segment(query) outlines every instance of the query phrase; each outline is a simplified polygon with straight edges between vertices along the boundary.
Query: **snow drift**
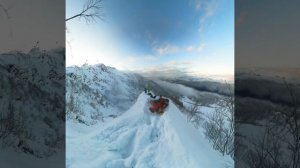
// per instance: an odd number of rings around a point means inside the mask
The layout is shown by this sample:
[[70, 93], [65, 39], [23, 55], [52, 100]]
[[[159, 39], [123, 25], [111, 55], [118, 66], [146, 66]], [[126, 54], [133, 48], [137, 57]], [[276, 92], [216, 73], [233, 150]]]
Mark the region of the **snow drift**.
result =
[[214, 168], [233, 167], [233, 160], [228, 156], [222, 156], [219, 152], [215, 151], [204, 136], [202, 132], [194, 128], [191, 124], [186, 121], [186, 118], [171, 101], [166, 111], [161, 117], [151, 113], [148, 109], [149, 96], [143, 93], [139, 95], [135, 104], [127, 111], [117, 118], [108, 122], [96, 124], [92, 126], [86, 126], [70, 120], [67, 123], [67, 135], [66, 139], [67, 148], [66, 152], [67, 158], [67, 168], [92, 168], [96, 167], [117, 168], [137, 167], [137, 168], [160, 167], [165, 167], [180, 168], [184, 167], [195, 168]]

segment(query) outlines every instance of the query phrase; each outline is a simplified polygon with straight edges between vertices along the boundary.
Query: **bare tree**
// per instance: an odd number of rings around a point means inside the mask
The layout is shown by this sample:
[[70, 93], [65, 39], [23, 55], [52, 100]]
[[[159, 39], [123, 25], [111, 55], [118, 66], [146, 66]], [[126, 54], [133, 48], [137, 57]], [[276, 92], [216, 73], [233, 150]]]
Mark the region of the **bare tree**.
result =
[[290, 154], [289, 167], [296, 168], [300, 166], [300, 124], [299, 126], [300, 114], [299, 105], [300, 101], [298, 99], [299, 95], [296, 95], [296, 93], [295, 89], [292, 84], [288, 83], [284, 78], [283, 81], [290, 99], [289, 102], [292, 104], [288, 107], [283, 107], [277, 111], [276, 112], [278, 117], [277, 118], [273, 117], [272, 122], [276, 123], [280, 129], [280, 131], [278, 131], [279, 135], [285, 134], [283, 135], [285, 136], [280, 137], [282, 142], [287, 144], [287, 150], [288, 148]]
[[200, 103], [199, 99], [196, 99], [196, 102], [191, 105], [187, 110], [187, 120], [192, 123], [193, 123], [197, 129], [200, 124], [201, 120], [203, 119], [202, 114], [203, 114], [200, 110], [201, 103]]
[[84, 5], [82, 11], [79, 13], [73, 16], [66, 19], [65, 21], [68, 21], [77, 18], [81, 19], [82, 18], [87, 22], [91, 22], [96, 20], [97, 19], [103, 20], [104, 19], [104, 15], [102, 7], [102, 0], [88, 0]]
[[1, 112], [0, 121], [0, 140], [6, 145], [11, 145], [8, 143], [13, 143], [11, 140], [5, 141], [9, 136], [19, 136], [24, 133], [25, 129], [24, 128], [24, 124], [20, 115], [19, 113], [18, 115], [11, 102], [8, 104], [8, 108], [4, 113], [3, 111]]
[[284, 79], [283, 83], [287, 90], [290, 99], [291, 105], [287, 106], [285, 105], [278, 105], [270, 111], [271, 117], [265, 120], [265, 124], [260, 128], [265, 130], [262, 136], [256, 136], [256, 138], [249, 141], [250, 146], [247, 153], [248, 157], [248, 164], [255, 168], [276, 168], [296, 168], [300, 167], [300, 142], [299, 121], [300, 117], [299, 104], [298, 96], [296, 96], [296, 92], [292, 84], [287, 83]]
[[226, 88], [227, 88], [230, 95], [228, 96], [224, 96], [220, 97], [217, 101], [217, 105], [213, 114], [210, 116], [208, 118], [204, 125], [205, 130], [206, 130], [205, 134], [212, 143], [214, 148], [222, 153], [223, 155], [228, 154], [232, 156], [233, 156], [234, 152], [234, 131], [235, 127], [234, 122], [234, 103], [233, 90], [231, 86], [231, 85], [226, 83]]
[[286, 136], [286, 135], [282, 129], [280, 129], [276, 123], [270, 121], [266, 121], [262, 128], [262, 134], [260, 135], [256, 135], [251, 140], [250, 138], [249, 145], [250, 149], [247, 154], [247, 164], [254, 168], [290, 168], [289, 164], [287, 160], [288, 156], [284, 149], [285, 145], [282, 141], [282, 138]]

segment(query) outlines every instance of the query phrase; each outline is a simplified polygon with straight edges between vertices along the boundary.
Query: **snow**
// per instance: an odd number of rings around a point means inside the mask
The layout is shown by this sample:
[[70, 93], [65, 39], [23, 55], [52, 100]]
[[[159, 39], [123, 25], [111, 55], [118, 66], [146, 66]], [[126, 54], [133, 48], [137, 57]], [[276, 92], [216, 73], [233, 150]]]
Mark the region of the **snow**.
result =
[[136, 168], [165, 167], [180, 168], [184, 167], [193, 168], [214, 168], [233, 167], [233, 161], [231, 157], [227, 156], [222, 156], [219, 152], [214, 150], [201, 131], [196, 129], [192, 124], [187, 122], [186, 118], [182, 112], [171, 102], [163, 115], [159, 116], [148, 111], [148, 106], [149, 96], [141, 92], [136, 102], [132, 107], [120, 116], [108, 122], [100, 122], [92, 126], [88, 126], [79, 123], [73, 120], [67, 120], [66, 141], [67, 148], [66, 151], [66, 164], [68, 168], [92, 168], [96, 167], [117, 168], [138, 167]]
[[[10, 122], [9, 130], [10, 134], [4, 138], [0, 138], [0, 167], [6, 168], [13, 167], [59, 167], [65, 164], [64, 154], [65, 146], [64, 137], [65, 139], [65, 119], [64, 121], [65, 107], [64, 101], [65, 82], [64, 78], [65, 74], [64, 58], [65, 48], [60, 48], [44, 51], [35, 46], [29, 53], [25, 53], [17, 51], [12, 51], [8, 53], [0, 54], [0, 92], [1, 106], [0, 104], [1, 117], [5, 118], [9, 114], [13, 114], [14, 118], [9, 120], [5, 119], [0, 121], [1, 122], [6, 120]], [[36, 162], [37, 166], [32, 164]], [[55, 162], [50, 165], [49, 162]]]
[[20, 152], [16, 152], [14, 149], [10, 148], [1, 149], [2, 151], [0, 153], [1, 168], [17, 168], [15, 167], [30, 168], [36, 167], [45, 168], [58, 168], [63, 167], [64, 164], [65, 166], [65, 151], [62, 149], [59, 151], [54, 155], [48, 158], [39, 158], [35, 157], [35, 156]]
[[93, 125], [101, 119], [99, 118], [106, 119], [111, 115], [117, 116], [129, 109], [132, 106], [139, 94], [142, 89], [139, 82], [139, 77], [134, 74], [130, 73], [125, 73], [114, 68], [106, 66], [102, 64], [98, 64], [96, 65], [84, 65], [81, 67], [74, 66], [72, 67], [67, 67], [66, 72], [66, 102], [68, 108], [71, 101], [71, 97], [73, 97], [73, 101], [76, 105], [76, 110], [73, 109], [67, 116], [69, 118], [74, 118], [77, 116], [88, 125]]

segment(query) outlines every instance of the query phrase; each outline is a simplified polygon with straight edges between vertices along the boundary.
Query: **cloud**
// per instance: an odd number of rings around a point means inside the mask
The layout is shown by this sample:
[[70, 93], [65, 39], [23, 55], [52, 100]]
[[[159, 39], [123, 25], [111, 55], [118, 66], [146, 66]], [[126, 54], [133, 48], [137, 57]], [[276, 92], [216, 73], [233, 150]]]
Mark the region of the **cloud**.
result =
[[[217, 0], [209, 0], [211, 1], [207, 1], [207, 2], [202, 4], [201, 10], [203, 13], [200, 18], [199, 21], [199, 31], [201, 32], [203, 31], [206, 24], [207, 20], [215, 14], [217, 7]], [[199, 2], [200, 3], [200, 1], [196, 3], [196, 6]]]
[[193, 52], [195, 49], [195, 47], [193, 46], [189, 46], [185, 49], [189, 52]]
[[195, 7], [196, 11], [197, 11], [201, 10], [202, 6], [202, 2], [199, 0], [195, 2]]
[[178, 61], [172, 60], [170, 61], [165, 63], [164, 66], [169, 67], [176, 67], [187, 66], [191, 64], [192, 64], [192, 62], [186, 61]]
[[201, 52], [206, 48], [206, 44], [205, 43], [201, 43], [203, 44], [199, 44], [201, 45], [197, 47], [192, 45], [187, 47], [186, 46], [186, 51], [189, 52], [195, 52], [196, 51]]
[[206, 48], [206, 44], [202, 43], [197, 49], [199, 53], [200, 52], [202, 51]]
[[159, 65], [149, 66], [144, 68], [140, 70], [138, 70], [141, 74], [147, 77], [169, 77], [169, 78], [187, 75], [188, 74], [190, 73], [189, 67], [190, 67], [192, 63], [187, 61], [177, 61], [173, 60]]
[[181, 50], [180, 47], [179, 47], [175, 45], [167, 44], [165, 45], [164, 45], [160, 47], [155, 47], [154, 49], [155, 53], [157, 53], [159, 55], [166, 55], [176, 53], [180, 51]]
[[173, 54], [181, 52], [195, 52], [195, 51], [199, 52], [203, 51], [206, 47], [206, 45], [205, 43], [201, 43], [198, 47], [193, 45], [187, 46], [179, 46], [171, 44], [166, 44], [162, 46], [158, 47], [154, 47], [153, 50], [158, 56], [168, 55], [169, 54]]

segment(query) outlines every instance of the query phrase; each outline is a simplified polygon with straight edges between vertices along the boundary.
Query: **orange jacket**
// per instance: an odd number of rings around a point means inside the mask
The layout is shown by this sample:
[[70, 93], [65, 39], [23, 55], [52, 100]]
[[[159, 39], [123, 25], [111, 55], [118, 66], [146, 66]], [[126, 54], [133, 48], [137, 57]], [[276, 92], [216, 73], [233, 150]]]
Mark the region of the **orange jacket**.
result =
[[150, 110], [153, 112], [161, 112], [167, 107], [168, 103], [168, 99], [161, 98], [158, 100], [154, 100], [150, 102], [151, 105]]

